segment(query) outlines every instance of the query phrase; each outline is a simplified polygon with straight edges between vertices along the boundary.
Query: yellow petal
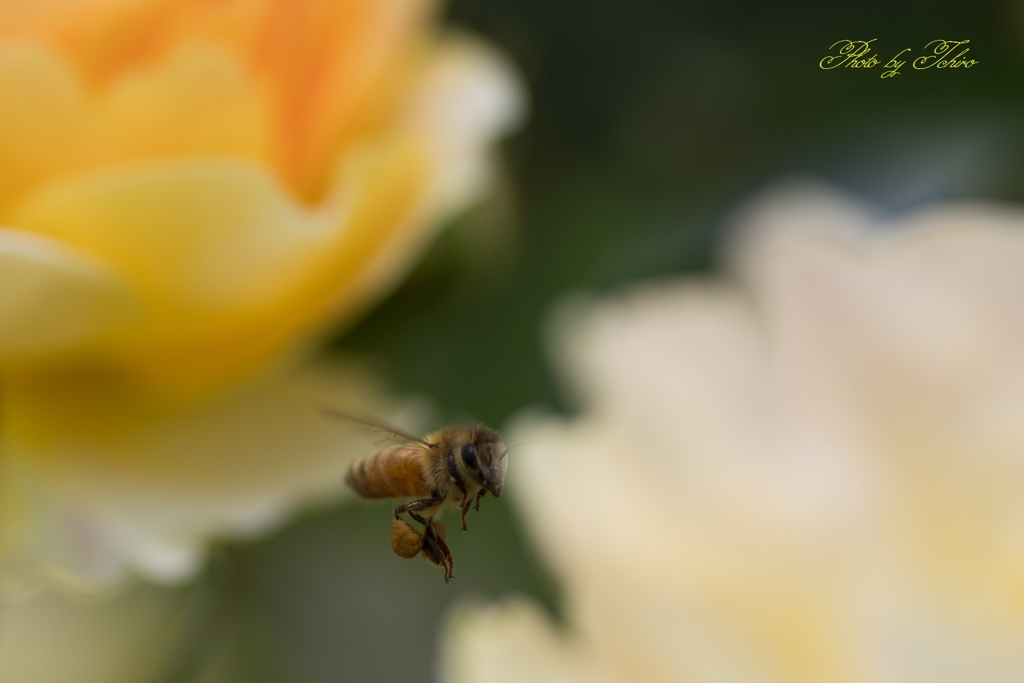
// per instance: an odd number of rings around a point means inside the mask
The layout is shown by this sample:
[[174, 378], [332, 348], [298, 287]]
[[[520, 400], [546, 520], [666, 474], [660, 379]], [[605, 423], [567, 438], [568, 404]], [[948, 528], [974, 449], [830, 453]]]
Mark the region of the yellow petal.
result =
[[80, 164], [84, 156], [88, 116], [80, 83], [63, 62], [40, 46], [25, 44], [0, 46], [0, 180], [0, 223], [5, 222], [15, 201], [38, 182]]
[[118, 342], [126, 364], [158, 386], [208, 386], [241, 376], [291, 348], [333, 317], [351, 315], [400, 274], [398, 265], [424, 243], [414, 215], [425, 184], [423, 153], [414, 140], [398, 138], [369, 146], [352, 160], [342, 194], [316, 213], [297, 206], [264, 170], [239, 162], [187, 162], [105, 171], [50, 187], [29, 200], [14, 218], [21, 227], [105, 256], [132, 279], [151, 307], [151, 325]]
[[[158, 580], [178, 580], [195, 570], [211, 537], [253, 535], [280, 521], [284, 514], [314, 498], [338, 495], [349, 461], [371, 449], [366, 440], [319, 412], [326, 407], [387, 415], [392, 409], [378, 385], [357, 367], [323, 364], [229, 395], [184, 408], [149, 414], [116, 396], [104, 395], [102, 386], [93, 386], [75, 398], [64, 395], [61, 402], [39, 402], [38, 385], [6, 384], [2, 398], [5, 441], [0, 459], [0, 501], [19, 501], [20, 512], [0, 517], [6, 524], [0, 536], [0, 575], [29, 579], [45, 567], [49, 576], [102, 588], [139, 572]], [[97, 406], [119, 404], [120, 413], [82, 421], [69, 413], [96, 415]]]
[[124, 330], [137, 321], [139, 313], [138, 301], [124, 280], [99, 259], [51, 239], [18, 231], [0, 229], [0, 366], [62, 353], [66, 355]]
[[283, 279], [301, 267], [318, 235], [308, 214], [289, 202], [278, 186], [262, 169], [244, 163], [191, 161], [105, 170], [54, 185], [30, 199], [12, 219], [19, 227], [107, 257], [144, 286], [151, 300], [181, 309], [208, 310], [256, 306], [275, 296]]
[[102, 138], [107, 146], [103, 151], [106, 159], [117, 161], [178, 156], [238, 156], [259, 160], [266, 156], [269, 145], [269, 121], [266, 106], [254, 84], [250, 83], [241, 65], [224, 51], [192, 48], [181, 50], [153, 68], [133, 71], [113, 84], [100, 113]]

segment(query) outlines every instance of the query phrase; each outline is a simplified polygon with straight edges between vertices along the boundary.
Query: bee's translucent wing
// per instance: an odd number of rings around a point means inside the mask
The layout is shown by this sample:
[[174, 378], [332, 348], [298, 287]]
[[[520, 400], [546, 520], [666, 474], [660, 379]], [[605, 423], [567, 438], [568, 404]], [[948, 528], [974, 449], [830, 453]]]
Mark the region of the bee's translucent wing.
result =
[[332, 409], [321, 409], [320, 412], [328, 416], [353, 423], [381, 437], [385, 440], [400, 444], [421, 447], [428, 450], [432, 445], [423, 439], [377, 419], [353, 415]]

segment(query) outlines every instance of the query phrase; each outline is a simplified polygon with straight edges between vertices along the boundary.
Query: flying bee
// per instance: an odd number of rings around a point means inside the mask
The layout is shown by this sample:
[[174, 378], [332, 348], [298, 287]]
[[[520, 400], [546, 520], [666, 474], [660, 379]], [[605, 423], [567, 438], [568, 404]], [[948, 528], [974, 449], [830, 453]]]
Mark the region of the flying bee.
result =
[[[346, 483], [359, 496], [366, 499], [406, 498], [411, 500], [393, 509], [395, 520], [392, 530], [392, 549], [401, 557], [410, 558], [420, 553], [429, 561], [443, 569], [446, 583], [453, 578], [454, 563], [445, 539], [445, 528], [433, 518], [447, 505], [460, 507], [462, 531], [466, 531], [466, 516], [471, 506], [478, 511], [480, 500], [487, 492], [500, 497], [507, 467], [507, 449], [497, 432], [483, 425], [464, 427], [445, 427], [421, 439], [396, 428], [333, 411], [323, 411], [330, 415], [362, 424], [399, 444], [366, 455], [353, 463], [346, 473]], [[422, 526], [424, 530], [418, 531], [402, 518], [403, 513]]]

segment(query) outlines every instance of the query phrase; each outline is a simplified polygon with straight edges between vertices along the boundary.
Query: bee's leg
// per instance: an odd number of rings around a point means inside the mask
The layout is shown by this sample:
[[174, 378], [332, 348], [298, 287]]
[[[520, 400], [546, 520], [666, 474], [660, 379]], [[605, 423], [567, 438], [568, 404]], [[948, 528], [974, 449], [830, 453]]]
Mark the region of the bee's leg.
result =
[[425, 519], [418, 514], [410, 512], [410, 517], [424, 525], [424, 532], [421, 538], [421, 548], [423, 556], [429, 561], [444, 570], [445, 582], [448, 583], [453, 577], [454, 562], [449, 548], [436, 528], [440, 523]]
[[486, 494], [486, 489], [481, 489], [477, 494], [475, 500], [474, 511], [479, 511], [480, 499]]
[[462, 530], [465, 531], [467, 530], [466, 520], [466, 516], [472, 503], [472, 499], [466, 496], [463, 501], [461, 508], [461, 518]]
[[440, 505], [444, 499], [440, 497], [436, 496], [431, 498], [412, 501], [406, 504], [395, 507], [393, 511], [396, 519], [403, 513], [408, 513], [414, 519], [423, 524], [427, 524], [420, 515], [416, 514], [416, 511], [428, 509]]
[[440, 525], [439, 521], [434, 523], [430, 517], [425, 518], [418, 511], [427, 511], [440, 505], [445, 501], [441, 496], [435, 496], [431, 498], [418, 500], [394, 508], [394, 514], [397, 520], [403, 514], [407, 514], [415, 521], [423, 525], [423, 549], [424, 555], [428, 560], [444, 569], [446, 583], [453, 577], [453, 571], [454, 563], [449, 549], [435, 527]]
[[453, 579], [454, 561], [451, 552], [444, 539], [445, 534], [443, 525], [439, 522], [435, 522], [431, 521], [428, 526], [429, 532], [445, 560], [446, 583]]
[[423, 539], [423, 555], [434, 564], [443, 568], [446, 584], [453, 578], [454, 562], [450, 550], [443, 539], [443, 526], [431, 520], [426, 523]]
[[444, 558], [440, 551], [432, 540], [429, 540], [424, 537], [423, 541], [422, 552], [423, 556], [431, 563], [442, 568], [445, 573], [444, 575], [446, 583], [449, 581], [448, 574], [448, 568]]

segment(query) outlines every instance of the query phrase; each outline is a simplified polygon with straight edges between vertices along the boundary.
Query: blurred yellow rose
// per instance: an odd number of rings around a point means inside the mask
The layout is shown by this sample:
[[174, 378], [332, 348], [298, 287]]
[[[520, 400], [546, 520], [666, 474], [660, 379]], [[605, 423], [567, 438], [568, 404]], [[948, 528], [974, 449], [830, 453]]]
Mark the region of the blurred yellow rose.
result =
[[755, 204], [741, 221], [747, 226], [730, 247], [727, 280], [668, 283], [564, 315], [559, 336], [561, 362], [582, 409], [575, 420], [535, 419], [511, 440], [543, 440], [519, 451], [508, 487], [561, 585], [566, 628], [555, 628], [539, 608], [523, 600], [456, 613], [445, 643], [445, 679], [452, 682], [543, 681], [845, 682], [912, 683], [1024, 681], [1024, 210], [991, 205], [944, 205], [895, 221], [878, 221], [857, 205], [824, 190], [803, 188], [772, 195]]
[[431, 4], [412, 0], [65, 0], [60, 2], [0, 1], [0, 579], [11, 584], [40, 568], [91, 582], [113, 581], [130, 565], [166, 579], [185, 574], [199, 557], [200, 539], [214, 533], [262, 525], [299, 490], [338, 484], [339, 457], [330, 431], [304, 415], [327, 397], [374, 404], [372, 381], [314, 371], [298, 376], [283, 373], [322, 332], [352, 319], [400, 278], [444, 216], [478, 194], [488, 179], [491, 143], [520, 115], [521, 98], [512, 72], [498, 54], [468, 37], [440, 34], [430, 20]]

